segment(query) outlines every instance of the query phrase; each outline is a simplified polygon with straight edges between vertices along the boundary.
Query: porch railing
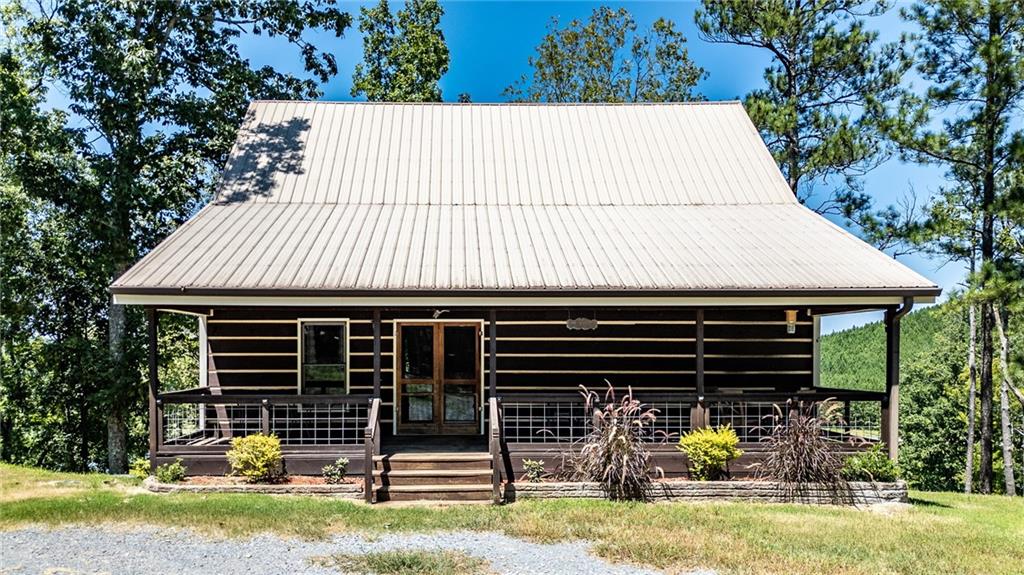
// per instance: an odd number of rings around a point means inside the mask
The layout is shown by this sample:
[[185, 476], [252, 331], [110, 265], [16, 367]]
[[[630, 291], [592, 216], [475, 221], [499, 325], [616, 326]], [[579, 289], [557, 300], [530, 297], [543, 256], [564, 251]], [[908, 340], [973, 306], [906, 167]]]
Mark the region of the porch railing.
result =
[[[778, 413], [785, 418], [787, 397], [764, 394], [748, 394], [749, 398], [714, 396], [705, 401], [702, 415], [696, 397], [679, 395], [637, 395], [646, 406], [659, 410], [649, 441], [658, 442], [678, 437], [704, 422], [710, 426], [731, 425], [742, 443], [757, 443], [770, 436]], [[587, 411], [584, 399], [577, 394], [514, 394], [501, 397], [501, 433], [506, 443], [521, 444], [571, 443], [580, 440], [591, 431], [593, 423], [592, 414]], [[842, 406], [842, 418], [823, 428], [823, 435], [833, 440], [855, 443], [879, 441], [881, 434], [881, 403], [877, 400], [862, 399], [859, 394], [836, 393], [832, 398]], [[805, 401], [821, 401], [827, 397], [797, 397]]]
[[[579, 394], [517, 394], [503, 396], [500, 401], [503, 439], [508, 443], [533, 444], [556, 443], [571, 443], [584, 438], [593, 428], [593, 414], [587, 410], [585, 402]], [[691, 409], [694, 403], [685, 397], [666, 395], [638, 396], [647, 407], [658, 409], [658, 417], [655, 422], [649, 440], [655, 442], [687, 432], [691, 427]]]
[[250, 395], [234, 394], [214, 395], [207, 390], [163, 393], [156, 401], [156, 413], [159, 424], [156, 428], [158, 449], [165, 452], [228, 449], [231, 439], [257, 433], [274, 434], [279, 438], [283, 447], [292, 450], [319, 448], [326, 446], [353, 446], [362, 444], [371, 406], [369, 396], [297, 395]]

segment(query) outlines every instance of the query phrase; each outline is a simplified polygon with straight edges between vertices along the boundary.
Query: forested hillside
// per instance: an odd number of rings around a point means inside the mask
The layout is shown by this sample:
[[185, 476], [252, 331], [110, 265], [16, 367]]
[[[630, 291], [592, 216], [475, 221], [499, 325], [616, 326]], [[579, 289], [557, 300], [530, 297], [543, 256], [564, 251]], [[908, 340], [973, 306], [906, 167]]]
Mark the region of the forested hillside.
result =
[[[916, 488], [932, 490], [956, 490], [962, 487], [965, 468], [968, 394], [966, 312], [962, 300], [954, 299], [939, 305], [917, 310], [901, 319], [900, 463], [906, 477]], [[874, 390], [884, 390], [885, 333], [880, 321], [826, 335], [821, 338], [821, 385], [834, 388]], [[1011, 344], [1011, 362], [1020, 362], [1021, 337], [1015, 335]], [[1023, 421], [1020, 405], [1015, 402], [1011, 404], [1011, 422]], [[996, 486], [1001, 489], [1002, 463], [998, 458], [994, 461]], [[1000, 377], [1002, 366], [996, 363], [996, 379]], [[997, 444], [999, 429], [996, 425]]]
[[[821, 386], [829, 388], [884, 391], [885, 347], [884, 325], [879, 321], [825, 335], [821, 339]], [[901, 363], [907, 365], [936, 346], [935, 336], [942, 328], [942, 314], [949, 305], [924, 308], [913, 311], [901, 320]]]

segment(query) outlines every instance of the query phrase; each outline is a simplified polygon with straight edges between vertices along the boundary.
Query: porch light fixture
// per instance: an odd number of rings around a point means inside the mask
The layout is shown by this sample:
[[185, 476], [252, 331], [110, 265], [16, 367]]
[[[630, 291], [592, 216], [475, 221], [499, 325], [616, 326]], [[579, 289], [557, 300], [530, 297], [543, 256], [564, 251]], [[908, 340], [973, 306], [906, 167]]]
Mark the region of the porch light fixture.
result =
[[796, 310], [785, 310], [787, 334], [795, 334], [796, 330], [797, 317], [798, 311]]

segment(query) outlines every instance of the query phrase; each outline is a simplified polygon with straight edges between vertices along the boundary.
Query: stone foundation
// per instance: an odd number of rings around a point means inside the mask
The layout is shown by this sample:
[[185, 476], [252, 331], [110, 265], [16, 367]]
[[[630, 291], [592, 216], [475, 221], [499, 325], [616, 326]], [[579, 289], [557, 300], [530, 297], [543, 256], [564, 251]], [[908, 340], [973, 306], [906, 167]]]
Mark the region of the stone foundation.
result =
[[[831, 489], [824, 485], [814, 484], [802, 486], [793, 494], [788, 494], [784, 484], [764, 481], [664, 481], [654, 483], [651, 495], [652, 501], [733, 501], [788, 502], [816, 504], [865, 505], [908, 501], [907, 485], [903, 482], [885, 483], [850, 482], [838, 489]], [[606, 494], [599, 484], [580, 482], [548, 482], [544, 483], [517, 483], [506, 486], [505, 495], [507, 501], [534, 499], [579, 498], [604, 499]]]
[[268, 484], [209, 484], [195, 485], [171, 483], [161, 483], [152, 476], [143, 481], [143, 486], [150, 491], [157, 493], [246, 493], [326, 496], [353, 499], [363, 499], [363, 488], [362, 483], [308, 485]]

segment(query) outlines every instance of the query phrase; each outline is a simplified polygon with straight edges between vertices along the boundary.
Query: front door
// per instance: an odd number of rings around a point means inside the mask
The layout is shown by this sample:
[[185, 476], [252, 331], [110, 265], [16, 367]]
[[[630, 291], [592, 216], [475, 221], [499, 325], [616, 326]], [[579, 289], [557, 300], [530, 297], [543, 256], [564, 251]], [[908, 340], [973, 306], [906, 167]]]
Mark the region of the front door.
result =
[[397, 428], [399, 433], [442, 434], [479, 434], [480, 363], [480, 323], [411, 321], [397, 323], [396, 401], [398, 414]]

